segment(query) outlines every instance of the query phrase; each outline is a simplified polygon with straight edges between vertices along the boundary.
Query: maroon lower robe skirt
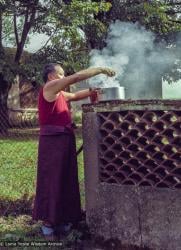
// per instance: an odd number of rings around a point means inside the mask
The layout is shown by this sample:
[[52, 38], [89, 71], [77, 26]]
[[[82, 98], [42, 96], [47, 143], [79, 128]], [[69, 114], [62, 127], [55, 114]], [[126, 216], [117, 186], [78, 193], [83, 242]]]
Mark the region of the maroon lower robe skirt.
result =
[[81, 216], [80, 194], [79, 190], [78, 175], [76, 151], [75, 137], [72, 131], [71, 133], [61, 133], [54, 135], [40, 135], [39, 141], [38, 158], [37, 180], [36, 185], [36, 193], [32, 217], [35, 220], [42, 220], [50, 223], [55, 226], [63, 222], [69, 222], [76, 223], [80, 220]]

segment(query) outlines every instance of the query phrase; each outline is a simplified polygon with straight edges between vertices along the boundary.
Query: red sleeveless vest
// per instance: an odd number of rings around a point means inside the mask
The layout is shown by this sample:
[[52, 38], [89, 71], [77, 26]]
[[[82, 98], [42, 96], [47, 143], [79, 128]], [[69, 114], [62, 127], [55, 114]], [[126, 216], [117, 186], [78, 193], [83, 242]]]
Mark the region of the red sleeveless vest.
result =
[[39, 115], [39, 122], [40, 126], [46, 125], [65, 126], [70, 125], [71, 123], [71, 114], [64, 96], [61, 92], [55, 101], [51, 102], [46, 101], [44, 97], [43, 96], [43, 89], [42, 87], [39, 93], [38, 105]]

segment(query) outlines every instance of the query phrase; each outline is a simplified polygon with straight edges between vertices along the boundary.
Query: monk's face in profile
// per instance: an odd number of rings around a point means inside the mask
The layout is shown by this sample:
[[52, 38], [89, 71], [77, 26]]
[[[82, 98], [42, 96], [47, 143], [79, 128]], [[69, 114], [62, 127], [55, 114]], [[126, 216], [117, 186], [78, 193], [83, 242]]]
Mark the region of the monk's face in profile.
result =
[[48, 79], [49, 81], [53, 80], [60, 79], [64, 78], [64, 71], [62, 67], [58, 65], [56, 65], [55, 68], [54, 72], [48, 74]]

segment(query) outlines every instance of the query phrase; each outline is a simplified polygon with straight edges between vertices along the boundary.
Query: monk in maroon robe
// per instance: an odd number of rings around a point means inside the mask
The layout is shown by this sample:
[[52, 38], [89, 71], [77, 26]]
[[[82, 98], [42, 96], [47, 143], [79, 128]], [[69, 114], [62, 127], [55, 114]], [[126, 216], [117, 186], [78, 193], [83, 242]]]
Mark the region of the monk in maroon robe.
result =
[[95, 90], [88, 89], [72, 93], [63, 91], [70, 85], [102, 73], [112, 77], [116, 73], [108, 68], [91, 68], [81, 71], [70, 76], [64, 77], [64, 72], [59, 64], [49, 64], [44, 67], [43, 77], [44, 83], [40, 91], [38, 104], [40, 131], [38, 153], [38, 166], [37, 171], [36, 194], [35, 198], [32, 218], [35, 220], [43, 220], [42, 233], [48, 239], [54, 239], [57, 228], [68, 228], [68, 225], [75, 225], [81, 218], [81, 213], [80, 196], [78, 179], [75, 138], [72, 126], [71, 116], [68, 103], [71, 101], [75, 101], [83, 99], [95, 94]]

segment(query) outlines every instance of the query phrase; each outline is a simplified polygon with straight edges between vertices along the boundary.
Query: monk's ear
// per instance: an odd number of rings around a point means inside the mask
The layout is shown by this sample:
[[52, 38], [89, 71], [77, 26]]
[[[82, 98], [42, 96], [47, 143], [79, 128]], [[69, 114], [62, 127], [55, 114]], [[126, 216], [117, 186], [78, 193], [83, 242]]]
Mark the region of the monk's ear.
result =
[[48, 76], [48, 80], [50, 81], [54, 79], [54, 77], [52, 73], [49, 73]]

